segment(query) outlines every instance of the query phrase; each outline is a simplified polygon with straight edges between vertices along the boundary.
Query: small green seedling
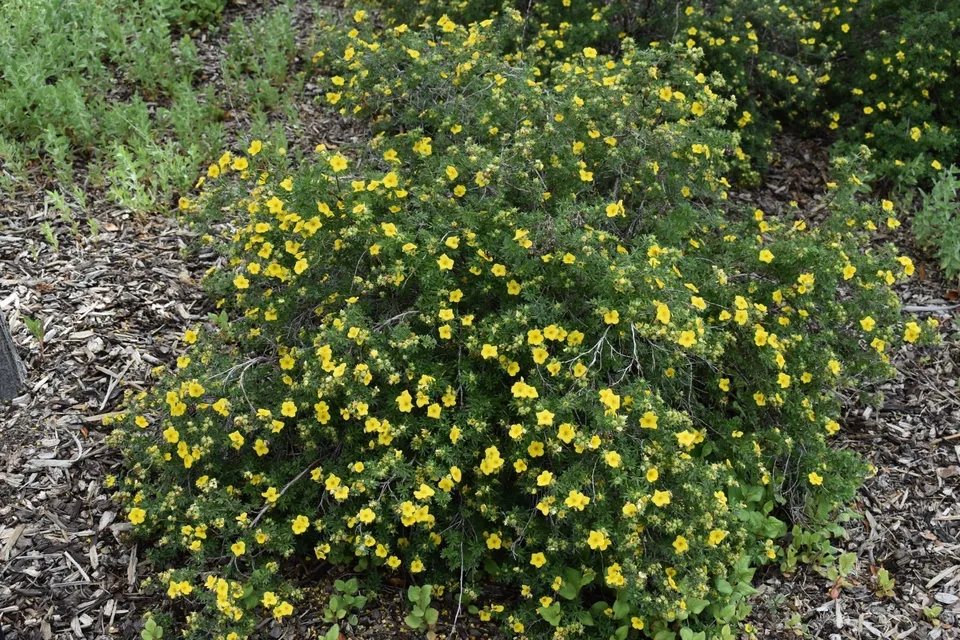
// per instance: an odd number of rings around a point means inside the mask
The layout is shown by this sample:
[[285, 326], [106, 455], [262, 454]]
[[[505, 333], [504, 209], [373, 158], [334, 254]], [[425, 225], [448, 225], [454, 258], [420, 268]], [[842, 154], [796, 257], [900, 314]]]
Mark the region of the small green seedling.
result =
[[141, 636], [142, 640], [159, 640], [163, 638], [164, 632], [162, 628], [153, 618], [147, 619], [141, 632]]
[[430, 607], [432, 590], [432, 585], [425, 585], [421, 587], [411, 586], [408, 591], [408, 598], [413, 605], [412, 611], [404, 618], [405, 624], [416, 631], [422, 631], [429, 630], [428, 637], [435, 636], [434, 628], [440, 614], [437, 609]]
[[44, 343], [44, 328], [42, 319], [35, 319], [25, 316], [24, 315], [23, 320], [28, 329], [37, 341], [39, 346], [41, 359], [43, 357]]
[[827, 578], [833, 582], [830, 593], [832, 599], [838, 598], [841, 587], [850, 587], [851, 583], [846, 579], [853, 571], [855, 567], [857, 558], [855, 553], [845, 552], [838, 557], [836, 565], [830, 567], [827, 572]]
[[[335, 591], [331, 596], [324, 610], [324, 620], [329, 623], [333, 623], [338, 632], [331, 637], [336, 638], [339, 634], [339, 624], [343, 621], [352, 626], [357, 624], [358, 620], [356, 613], [351, 613], [363, 608], [367, 601], [367, 597], [359, 594], [359, 585], [356, 577], [345, 581], [337, 579], [334, 584]], [[326, 636], [331, 636], [332, 628]]]
[[56, 253], [59, 249], [59, 241], [54, 232], [50, 223], [45, 221], [40, 226], [40, 230], [48, 244], [53, 248]]
[[886, 569], [880, 569], [877, 573], [876, 579], [877, 583], [876, 595], [881, 598], [888, 597], [892, 597], [894, 594], [894, 589], [895, 581]]
[[208, 314], [208, 320], [213, 324], [221, 329], [221, 331], [226, 331], [229, 326], [229, 318], [226, 311], [222, 310], [219, 314], [210, 312]]

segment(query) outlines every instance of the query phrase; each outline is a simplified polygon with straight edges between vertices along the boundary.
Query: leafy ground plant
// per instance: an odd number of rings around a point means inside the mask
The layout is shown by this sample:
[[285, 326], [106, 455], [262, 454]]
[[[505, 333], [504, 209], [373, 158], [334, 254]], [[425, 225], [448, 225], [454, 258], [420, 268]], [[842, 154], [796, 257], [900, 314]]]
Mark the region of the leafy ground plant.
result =
[[929, 192], [921, 193], [922, 203], [915, 213], [913, 221], [913, 229], [919, 243], [928, 248], [938, 260], [948, 278], [957, 278], [960, 274], [960, 199], [958, 195], [960, 191], [960, 172], [955, 165], [940, 172]]
[[[331, 107], [371, 122], [372, 140], [353, 149], [319, 149], [316, 158], [294, 166], [286, 153], [255, 140], [209, 166], [200, 197], [180, 203], [225, 260], [206, 280], [219, 308], [217, 327], [188, 327], [184, 351], [152, 392], [134, 395], [111, 441], [123, 450], [129, 471], [116, 493], [137, 535], [149, 539], [157, 572], [144, 586], [164, 592], [186, 613], [178, 630], [188, 637], [246, 638], [265, 616], [282, 623], [294, 612], [299, 592], [279, 571], [284, 560], [305, 556], [354, 569], [365, 583], [390, 575], [430, 584], [515, 636], [655, 637], [659, 640], [734, 638], [756, 566], [776, 558], [787, 520], [821, 527], [852, 494], [867, 468], [856, 456], [828, 445], [840, 427], [837, 391], [890, 375], [889, 351], [901, 341], [928, 340], [929, 327], [901, 320], [891, 285], [913, 273], [913, 261], [869, 240], [894, 215], [861, 199], [866, 189], [856, 160], [837, 160], [822, 226], [729, 206], [726, 152], [739, 137], [721, 127], [733, 105], [719, 96], [722, 78], [697, 72], [698, 53], [683, 47], [643, 50], [626, 38], [615, 56], [590, 47], [544, 57], [536, 46], [504, 55], [523, 36], [524, 20], [516, 12], [465, 26], [451, 21], [378, 31], [360, 11], [346, 24], [332, 23], [322, 30], [316, 79]], [[202, 227], [204, 219], [234, 225], [225, 232]], [[415, 604], [430, 622], [422, 588]]]

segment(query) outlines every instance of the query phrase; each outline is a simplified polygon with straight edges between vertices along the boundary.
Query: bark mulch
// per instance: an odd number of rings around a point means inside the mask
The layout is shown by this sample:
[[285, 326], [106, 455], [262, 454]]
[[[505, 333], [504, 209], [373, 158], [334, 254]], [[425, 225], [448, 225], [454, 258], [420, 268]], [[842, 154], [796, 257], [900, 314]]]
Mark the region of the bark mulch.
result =
[[[104, 479], [118, 470], [118, 456], [103, 443], [109, 429], [101, 424], [126, 393], [148, 389], [151, 369], [169, 363], [185, 324], [202, 321], [206, 303], [196, 282], [213, 256], [182, 257], [191, 234], [165, 218], [137, 218], [105, 204], [90, 213], [100, 230], [94, 237], [88, 227], [77, 235], [45, 202], [43, 189], [0, 205], [0, 310], [8, 319], [30, 375], [22, 395], [0, 411], [0, 616], [9, 639], [133, 637], [133, 622], [142, 612], [136, 586], [145, 573], [138, 566], [138, 548], [122, 543], [119, 537], [129, 526], [110, 503]], [[38, 319], [44, 327], [41, 341], [25, 327], [24, 318]], [[55, 250], [44, 238], [40, 225], [51, 224], [60, 244]]]

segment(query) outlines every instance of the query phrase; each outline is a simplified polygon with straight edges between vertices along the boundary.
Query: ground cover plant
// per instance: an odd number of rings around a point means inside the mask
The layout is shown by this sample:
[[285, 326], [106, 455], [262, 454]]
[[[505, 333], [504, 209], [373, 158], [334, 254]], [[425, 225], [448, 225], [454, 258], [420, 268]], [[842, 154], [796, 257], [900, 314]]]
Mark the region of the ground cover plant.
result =
[[173, 600], [176, 626], [189, 637], [245, 638], [268, 616], [281, 623], [295, 613], [301, 593], [281, 568], [308, 559], [354, 568], [367, 589], [394, 575], [433, 586], [412, 594], [411, 627], [432, 626], [431, 596], [441, 597], [518, 637], [733, 638], [746, 612], [752, 574], [760, 564], [786, 559], [778, 543], [793, 523], [795, 536], [827, 526], [867, 473], [863, 461], [829, 443], [840, 428], [838, 392], [891, 374], [888, 354], [901, 342], [929, 341], [933, 325], [902, 320], [891, 286], [913, 273], [913, 261], [870, 238], [897, 223], [894, 203], [872, 204], [859, 157], [836, 160], [826, 221], [815, 226], [730, 204], [727, 178], [742, 132], [725, 126], [735, 108], [722, 75], [701, 72], [702, 52], [680, 44], [647, 49], [624, 37], [615, 49], [526, 46], [528, 24], [516, 10], [466, 25], [445, 17], [425, 25], [382, 28], [362, 9], [323, 28], [315, 61], [327, 106], [368, 122], [375, 132], [366, 144], [335, 150], [319, 147], [315, 158], [295, 165], [282, 150], [253, 138], [207, 168], [199, 196], [181, 199], [180, 208], [227, 260], [206, 279], [219, 308], [209, 327], [189, 327], [176, 366], [159, 374], [156, 390], [134, 396], [111, 441], [123, 450], [129, 470], [116, 492], [137, 535], [155, 541], [150, 555], [160, 570], [143, 585]]
[[[256, 24], [237, 21], [226, 35], [226, 57], [221, 61], [225, 93], [221, 96], [211, 84], [195, 40], [206, 30], [215, 29], [226, 0], [165, 0], [161, 2], [17, 0], [0, 5], [0, 156], [6, 171], [0, 174], [0, 188], [11, 194], [30, 183], [30, 167], [38, 163], [53, 181], [54, 193], [68, 201], [84, 202], [84, 188], [104, 188], [116, 203], [140, 213], [164, 209], [195, 182], [197, 172], [228, 139], [224, 124], [230, 110], [249, 105], [255, 114], [277, 107], [281, 97], [299, 89], [291, 67], [295, 55], [289, 9], [282, 6]], [[249, 51], [245, 44], [256, 37], [266, 44], [257, 51]]]

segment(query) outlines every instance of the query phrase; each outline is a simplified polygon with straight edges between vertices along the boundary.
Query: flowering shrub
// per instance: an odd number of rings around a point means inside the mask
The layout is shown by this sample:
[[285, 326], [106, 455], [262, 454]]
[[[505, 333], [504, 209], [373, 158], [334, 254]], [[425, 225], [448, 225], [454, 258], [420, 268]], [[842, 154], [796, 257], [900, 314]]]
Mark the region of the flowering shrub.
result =
[[200, 199], [180, 203], [193, 219], [235, 221], [234, 231], [210, 240], [226, 257], [207, 282], [221, 309], [214, 327], [189, 327], [176, 368], [163, 372], [156, 390], [134, 397], [112, 440], [124, 450], [129, 470], [117, 492], [137, 535], [156, 541], [150, 552], [161, 570], [148, 583], [184, 605], [187, 637], [244, 638], [267, 615], [281, 622], [296, 608], [299, 592], [278, 572], [281, 562], [308, 557], [353, 567], [371, 584], [386, 574], [431, 583], [484, 619], [496, 618], [517, 637], [734, 637], [755, 566], [774, 558], [787, 519], [819, 523], [853, 493], [864, 463], [827, 443], [839, 428], [836, 389], [889, 374], [888, 352], [901, 339], [924, 339], [924, 327], [901, 323], [890, 285], [913, 271], [912, 263], [888, 247], [862, 251], [863, 239], [893, 214], [856, 201], [863, 188], [851, 162], [838, 161], [827, 223], [817, 228], [753, 211], [724, 211], [726, 155], [738, 139], [717, 127], [732, 105], [718, 96], [721, 79], [696, 73], [697, 52], [639, 50], [626, 38], [616, 58], [587, 48], [550, 61], [531, 50], [503, 55], [524, 27], [518, 15], [464, 26], [444, 21], [419, 29], [372, 30], [359, 12], [355, 28], [333, 25], [321, 31], [317, 78], [333, 108], [371, 120], [377, 134], [355, 150], [326, 150], [298, 167], [258, 141], [210, 166]]
[[[953, 3], [934, 11], [920, 11], [915, 3], [903, 0], [870, 0], [846, 2], [799, 0], [788, 4], [763, 0], [692, 1], [679, 7], [673, 2], [620, 3], [555, 1], [517, 4], [530, 23], [523, 35], [524, 45], [534, 43], [545, 52], [561, 54], [568, 48], [593, 46], [605, 51], [619, 48], [619, 38], [629, 35], [657, 47], [672, 42], [705, 51], [698, 68], [704, 72], [719, 71], [727, 82], [727, 93], [739, 102], [729, 122], [743, 131], [743, 149], [764, 166], [773, 133], [784, 125], [812, 135], [838, 134], [838, 154], [856, 153], [860, 144], [872, 148], [871, 171], [912, 184], [921, 179], [928, 181], [939, 171], [941, 162], [959, 155], [960, 147], [955, 131], [960, 124], [954, 103], [960, 93], [960, 57], [952, 45], [960, 19], [960, 7]], [[382, 7], [389, 21], [434, 22], [444, 16], [457, 20], [479, 20], [500, 8], [500, 3], [483, 0], [454, 2], [361, 0], [359, 4]]]
[[960, 93], [957, 52], [952, 46], [960, 18], [960, 7], [952, 5], [939, 11], [920, 11], [915, 3], [901, 0], [874, 0], [846, 3], [804, 0], [787, 5], [756, 0], [730, 0], [720, 3], [692, 2], [675, 18], [673, 13], [654, 11], [648, 27], [655, 36], [673, 33], [689, 47], [703, 47], [709, 69], [720, 71], [742, 101], [735, 123], [746, 131], [745, 147], [748, 151], [761, 148], [775, 120], [804, 125], [811, 134], [835, 131], [840, 137], [839, 153], [850, 152], [863, 143], [874, 151], [870, 168], [884, 177], [896, 177], [909, 183], [921, 178], [930, 178], [940, 170], [940, 162], [956, 156], [960, 149], [955, 131], [960, 122], [952, 105]]

